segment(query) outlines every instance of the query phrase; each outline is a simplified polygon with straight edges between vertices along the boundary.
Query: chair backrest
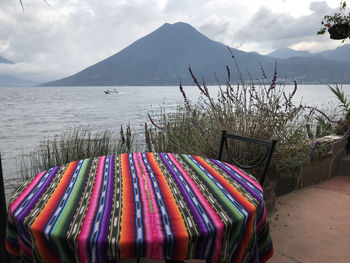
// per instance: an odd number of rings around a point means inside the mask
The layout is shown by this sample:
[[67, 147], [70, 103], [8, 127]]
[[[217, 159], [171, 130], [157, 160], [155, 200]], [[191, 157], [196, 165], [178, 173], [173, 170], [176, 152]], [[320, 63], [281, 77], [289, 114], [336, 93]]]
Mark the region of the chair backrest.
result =
[[[218, 160], [221, 160], [224, 147], [225, 146], [226, 151], [234, 165], [240, 168], [245, 169], [252, 169], [264, 164], [263, 172], [259, 181], [260, 185], [263, 186], [267, 172], [269, 164], [271, 160], [272, 155], [275, 145], [277, 141], [275, 140], [268, 141], [264, 140], [246, 137], [230, 134], [229, 134], [224, 130], [223, 129], [221, 136], [220, 146], [219, 147]], [[265, 153], [260, 160], [253, 165], [244, 165], [239, 163], [232, 158], [229, 151], [228, 146], [227, 139], [239, 140], [245, 142], [257, 144], [266, 147], [266, 151]]]

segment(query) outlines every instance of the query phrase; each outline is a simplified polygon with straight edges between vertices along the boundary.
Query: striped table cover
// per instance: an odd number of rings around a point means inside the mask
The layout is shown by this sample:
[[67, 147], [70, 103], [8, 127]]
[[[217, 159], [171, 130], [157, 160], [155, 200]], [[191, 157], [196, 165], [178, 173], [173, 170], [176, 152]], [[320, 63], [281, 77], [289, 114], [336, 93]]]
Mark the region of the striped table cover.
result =
[[211, 262], [265, 262], [272, 256], [273, 250], [261, 187], [255, 179], [229, 164], [217, 160], [182, 154], [158, 153], [133, 153], [129, 154], [109, 155], [76, 161], [41, 172], [16, 190], [11, 198], [6, 233], [6, 247], [11, 254], [19, 256], [26, 262], [115, 262], [121, 259], [138, 258], [186, 260], [185, 259], [205, 259]]

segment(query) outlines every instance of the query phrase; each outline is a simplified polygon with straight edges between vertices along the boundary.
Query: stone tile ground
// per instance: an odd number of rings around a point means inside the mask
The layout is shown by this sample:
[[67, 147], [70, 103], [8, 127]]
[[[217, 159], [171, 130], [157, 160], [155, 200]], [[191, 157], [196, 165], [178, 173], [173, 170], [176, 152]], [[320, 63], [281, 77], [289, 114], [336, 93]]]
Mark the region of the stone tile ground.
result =
[[274, 255], [269, 262], [275, 263], [290, 262], [311, 262], [326, 263], [331, 262], [346, 263], [350, 262], [350, 176], [338, 176], [314, 186], [308, 187], [292, 193], [282, 196], [277, 199], [277, 210], [274, 214], [270, 216], [270, 229], [275, 250]]

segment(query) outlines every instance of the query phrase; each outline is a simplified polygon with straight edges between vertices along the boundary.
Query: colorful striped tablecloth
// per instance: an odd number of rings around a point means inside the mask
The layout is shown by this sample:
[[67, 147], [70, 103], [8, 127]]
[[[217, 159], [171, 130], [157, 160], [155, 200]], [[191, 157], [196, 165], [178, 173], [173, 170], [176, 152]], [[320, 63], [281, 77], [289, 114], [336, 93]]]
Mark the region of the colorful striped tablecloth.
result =
[[255, 179], [229, 164], [217, 160], [182, 154], [158, 153], [134, 153], [130, 154], [110, 155], [76, 161], [41, 172], [16, 190], [10, 201], [7, 227], [6, 246], [10, 253], [21, 257], [23, 261], [48, 262], [115, 262], [120, 259], [138, 258], [186, 260], [194, 258], [207, 260], [211, 262], [265, 262], [272, 256], [273, 250], [261, 187]]

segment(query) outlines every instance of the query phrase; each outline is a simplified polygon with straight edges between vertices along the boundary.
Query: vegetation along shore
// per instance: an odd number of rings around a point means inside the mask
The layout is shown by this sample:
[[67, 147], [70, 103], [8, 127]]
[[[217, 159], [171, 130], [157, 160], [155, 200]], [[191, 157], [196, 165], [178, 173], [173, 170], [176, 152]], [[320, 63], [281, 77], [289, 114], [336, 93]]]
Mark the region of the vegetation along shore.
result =
[[[330, 93], [337, 97], [340, 106], [334, 112], [327, 109], [320, 109], [291, 101], [298, 91], [298, 85], [294, 80], [294, 89], [289, 92], [285, 91], [285, 84], [277, 81], [277, 66], [276, 64], [273, 75], [269, 78], [261, 66], [262, 78], [257, 82], [243, 80], [240, 70], [233, 54], [231, 54], [235, 67], [233, 72], [227, 65], [226, 72], [226, 85], [219, 85], [219, 93], [215, 96], [210, 95], [205, 80], [199, 81], [190, 67], [189, 74], [201, 95], [196, 103], [188, 99], [180, 82], [179, 89], [183, 97], [183, 104], [179, 105], [175, 112], [167, 112], [163, 109], [155, 116], [149, 115], [149, 120], [145, 120], [143, 137], [138, 139], [129, 126], [121, 127], [117, 137], [112, 130], [105, 130], [95, 133], [88, 129], [76, 130], [58, 135], [51, 139], [44, 140], [37, 149], [23, 157], [19, 163], [19, 170], [20, 178], [13, 180], [18, 183], [41, 171], [57, 165], [75, 160], [112, 153], [139, 151], [178, 152], [205, 156], [216, 159], [221, 130], [240, 135], [269, 140], [275, 138], [278, 142], [272, 161], [270, 179], [266, 185], [267, 190], [277, 175], [283, 178], [292, 178], [296, 182], [300, 174], [302, 165], [314, 161], [323, 155], [319, 153], [325, 150], [316, 142], [319, 137], [334, 133], [341, 134], [347, 136], [350, 118], [349, 99], [338, 85], [330, 86]], [[260, 158], [260, 149], [250, 145], [239, 144], [230, 146], [231, 155], [245, 152], [239, 156], [241, 162], [246, 162]], [[231, 83], [231, 74], [238, 74], [240, 81], [235, 84]], [[224, 155], [222, 159], [228, 161], [228, 156]], [[249, 151], [243, 150], [249, 147]]]

